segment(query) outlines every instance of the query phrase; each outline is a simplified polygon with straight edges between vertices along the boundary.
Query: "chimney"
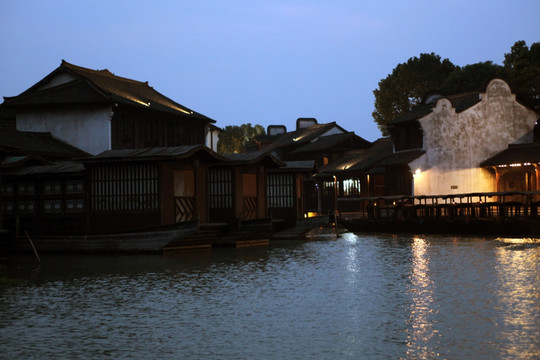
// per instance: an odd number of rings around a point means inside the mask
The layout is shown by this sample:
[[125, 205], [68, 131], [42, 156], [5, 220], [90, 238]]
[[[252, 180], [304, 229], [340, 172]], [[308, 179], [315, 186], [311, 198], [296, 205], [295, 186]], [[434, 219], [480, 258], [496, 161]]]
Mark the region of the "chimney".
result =
[[298, 118], [296, 124], [296, 130], [298, 130], [304, 128], [308, 128], [318, 124], [317, 120], [314, 118]]
[[267, 135], [277, 135], [282, 134], [287, 132], [286, 126], [284, 125], [269, 125], [267, 128]]

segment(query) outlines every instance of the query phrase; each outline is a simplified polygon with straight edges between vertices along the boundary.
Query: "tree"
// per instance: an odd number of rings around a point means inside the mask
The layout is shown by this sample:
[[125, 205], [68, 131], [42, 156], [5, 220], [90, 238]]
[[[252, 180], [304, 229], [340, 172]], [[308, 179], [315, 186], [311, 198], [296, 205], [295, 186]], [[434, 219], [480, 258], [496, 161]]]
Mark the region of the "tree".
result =
[[240, 126], [230, 125], [225, 127], [219, 136], [218, 147], [218, 152], [227, 154], [240, 153], [245, 152], [249, 144], [256, 135], [265, 135], [265, 129], [260, 125], [251, 126], [251, 122]]
[[540, 43], [533, 43], [529, 48], [524, 41], [517, 41], [511, 48], [511, 52], [505, 55], [504, 66], [494, 64], [490, 61], [482, 62], [461, 67], [453, 65], [448, 59], [442, 60], [437, 54], [422, 54], [418, 57], [410, 58], [406, 63], [398, 64], [391, 74], [379, 82], [379, 88], [374, 90], [375, 100], [375, 109], [373, 117], [383, 135], [388, 135], [386, 124], [396, 118], [410, 111], [414, 106], [418, 105], [427, 93], [433, 91], [438, 91], [442, 94], [446, 95], [475, 90], [481, 90], [486, 81], [492, 78], [499, 77], [507, 81], [518, 100], [540, 114]]
[[440, 56], [433, 53], [429, 54], [424, 53], [417, 57], [410, 58], [406, 63], [399, 64], [392, 72], [392, 73], [378, 83], [379, 88], [373, 91], [375, 98], [375, 110], [372, 114], [379, 128], [384, 135], [388, 135], [386, 126], [388, 122], [410, 111], [415, 105], [419, 104], [425, 94], [433, 90], [439, 89], [449, 76], [457, 67], [447, 59], [441, 60]]
[[525, 41], [517, 41], [511, 48], [511, 52], [504, 55], [504, 68], [510, 85], [518, 100], [538, 113], [540, 113], [540, 42], [534, 43], [528, 48]]
[[455, 94], [468, 91], [479, 90], [485, 85], [486, 80], [498, 77], [504, 77], [504, 67], [495, 64], [491, 61], [486, 61], [464, 66], [465, 67], [456, 67], [456, 69], [448, 75], [448, 77], [439, 89], [442, 94]]

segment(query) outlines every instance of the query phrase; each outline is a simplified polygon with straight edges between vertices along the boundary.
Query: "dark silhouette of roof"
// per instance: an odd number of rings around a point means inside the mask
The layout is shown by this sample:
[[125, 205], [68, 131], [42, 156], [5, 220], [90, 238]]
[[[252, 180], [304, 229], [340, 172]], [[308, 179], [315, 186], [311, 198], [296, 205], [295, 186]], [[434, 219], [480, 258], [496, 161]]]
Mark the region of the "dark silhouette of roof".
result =
[[8, 175], [15, 176], [33, 175], [54, 174], [79, 173], [85, 170], [84, 165], [78, 162], [67, 161], [63, 161], [57, 163], [42, 165], [27, 166], [18, 168], [8, 169], [4, 170], [3, 175], [8, 176]]
[[[52, 104], [108, 103], [115, 104], [121, 104], [153, 110], [212, 123], [215, 121], [180, 104], [163, 95], [152, 88], [148, 83], [117, 76], [107, 70], [93, 70], [74, 65], [62, 60], [61, 65], [40, 81], [16, 97], [5, 97], [5, 104], [13, 107]], [[52, 80], [62, 73], [67, 73], [77, 79], [58, 85], [50, 84]]]
[[264, 160], [268, 160], [268, 162], [272, 163], [279, 166], [284, 166], [284, 163], [280, 161], [275, 157], [268, 152], [255, 151], [255, 152], [242, 153], [236, 154], [221, 154], [228, 159], [227, 164], [236, 164], [249, 165], [258, 163]]
[[347, 151], [341, 156], [327, 165], [321, 168], [317, 176], [320, 177], [325, 177], [346, 172], [358, 171], [362, 172], [378, 165], [384, 159], [392, 155], [393, 151], [393, 144], [391, 138], [382, 138], [375, 141], [372, 146], [366, 149], [359, 149]]
[[56, 159], [69, 159], [77, 157], [84, 157], [90, 155], [80, 149], [58, 139], [53, 137], [50, 133], [30, 132], [25, 132], [9, 129], [2, 129], [0, 132], [0, 146], [14, 149], [11, 153], [22, 155], [32, 154], [41, 156], [45, 158]]
[[97, 155], [80, 160], [85, 163], [89, 163], [100, 162], [105, 160], [111, 162], [160, 160], [173, 159], [186, 159], [196, 154], [200, 156], [202, 155], [209, 159], [217, 161], [226, 161], [227, 158], [215, 152], [203, 145], [193, 145], [189, 146], [167, 147], [159, 147], [135, 149], [107, 150]]
[[342, 134], [338, 134], [320, 137], [317, 141], [311, 142], [297, 149], [292, 151], [291, 154], [295, 155], [299, 155], [304, 154], [315, 152], [319, 152], [332, 149], [339, 145], [344, 144], [345, 148], [347, 143], [352, 144], [356, 147], [360, 147], [365, 148], [370, 146], [372, 144], [370, 142], [358, 136], [352, 132]]
[[300, 145], [308, 143], [314, 139], [322, 135], [334, 127], [338, 127], [340, 129], [344, 132], [347, 132], [339, 126], [334, 122], [325, 124], [317, 124], [310, 127], [302, 128], [289, 132], [279, 135], [273, 142], [263, 149], [265, 151], [270, 151], [276, 149], [292, 146], [298, 147]]
[[408, 150], [406, 151], [402, 151], [395, 153], [381, 161], [378, 165], [381, 166], [389, 166], [404, 165], [408, 165], [412, 161], [424, 154], [426, 152], [423, 150]]
[[449, 100], [457, 113], [461, 112], [471, 107], [481, 101], [480, 93], [478, 90], [473, 92], [469, 92], [446, 96], [438, 96], [430, 95], [428, 102], [424, 101], [407, 113], [389, 122], [388, 125], [390, 126], [414, 120], [418, 119], [432, 112], [437, 102], [441, 97]]
[[525, 144], [510, 144], [508, 148], [481, 163], [481, 167], [504, 165], [516, 164], [531, 163], [540, 163], [540, 143], [529, 143]]

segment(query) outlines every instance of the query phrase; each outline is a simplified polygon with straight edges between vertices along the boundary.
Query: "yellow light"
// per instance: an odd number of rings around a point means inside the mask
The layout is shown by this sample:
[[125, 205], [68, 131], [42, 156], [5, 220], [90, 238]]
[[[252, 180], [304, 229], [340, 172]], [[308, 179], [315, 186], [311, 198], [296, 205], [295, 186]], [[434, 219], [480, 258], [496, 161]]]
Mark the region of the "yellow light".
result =
[[421, 173], [421, 168], [420, 170], [419, 168], [415, 170], [415, 174], [418, 175]]

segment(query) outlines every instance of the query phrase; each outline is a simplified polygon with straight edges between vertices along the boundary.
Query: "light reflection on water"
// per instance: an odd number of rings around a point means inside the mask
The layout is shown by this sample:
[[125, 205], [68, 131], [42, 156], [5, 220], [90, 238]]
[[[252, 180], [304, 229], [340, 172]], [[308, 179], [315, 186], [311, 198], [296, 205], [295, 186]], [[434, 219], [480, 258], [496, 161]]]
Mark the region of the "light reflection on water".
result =
[[221, 250], [210, 253], [163, 256], [78, 257], [42, 256], [43, 265], [36, 271], [32, 257], [10, 259], [4, 274], [23, 281], [0, 285], [0, 358], [136, 358], [235, 359], [398, 359], [533, 359], [539, 357], [539, 281], [538, 263], [540, 252], [538, 241], [494, 240], [432, 236], [364, 236], [346, 233], [337, 238], [323, 231], [314, 234], [308, 242], [281, 242], [262, 248]]

